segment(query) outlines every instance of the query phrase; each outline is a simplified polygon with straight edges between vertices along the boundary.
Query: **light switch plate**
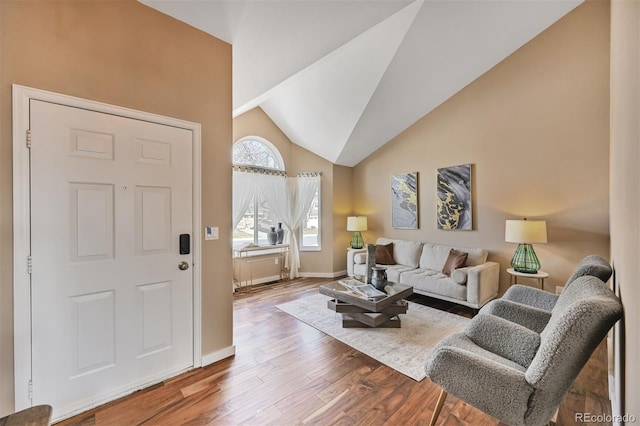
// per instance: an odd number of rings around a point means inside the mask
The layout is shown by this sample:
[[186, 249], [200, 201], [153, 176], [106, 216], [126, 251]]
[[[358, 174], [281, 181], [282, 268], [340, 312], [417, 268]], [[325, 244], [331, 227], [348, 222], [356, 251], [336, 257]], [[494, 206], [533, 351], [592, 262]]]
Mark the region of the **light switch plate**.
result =
[[219, 228], [217, 227], [206, 226], [205, 229], [205, 240], [218, 240], [219, 238]]

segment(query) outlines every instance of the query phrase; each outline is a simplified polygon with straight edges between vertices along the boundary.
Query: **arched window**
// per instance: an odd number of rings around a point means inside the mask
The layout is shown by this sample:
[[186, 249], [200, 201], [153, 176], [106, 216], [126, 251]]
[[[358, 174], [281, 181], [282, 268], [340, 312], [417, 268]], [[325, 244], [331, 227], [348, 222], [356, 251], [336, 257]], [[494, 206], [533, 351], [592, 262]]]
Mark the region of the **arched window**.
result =
[[263, 138], [255, 136], [250, 136], [239, 139], [233, 146], [233, 165], [238, 165], [255, 166], [284, 171], [284, 162], [277, 148], [270, 142]]
[[[271, 226], [276, 226], [277, 219], [272, 215], [263, 195], [256, 186], [251, 200], [242, 217], [233, 231], [233, 242], [234, 248], [249, 243], [267, 245], [267, 234]], [[249, 136], [240, 139], [234, 143], [232, 153], [234, 166], [251, 166], [275, 170], [284, 171], [284, 162], [282, 156], [274, 145], [266, 139], [256, 136]], [[241, 192], [234, 188], [234, 193]]]

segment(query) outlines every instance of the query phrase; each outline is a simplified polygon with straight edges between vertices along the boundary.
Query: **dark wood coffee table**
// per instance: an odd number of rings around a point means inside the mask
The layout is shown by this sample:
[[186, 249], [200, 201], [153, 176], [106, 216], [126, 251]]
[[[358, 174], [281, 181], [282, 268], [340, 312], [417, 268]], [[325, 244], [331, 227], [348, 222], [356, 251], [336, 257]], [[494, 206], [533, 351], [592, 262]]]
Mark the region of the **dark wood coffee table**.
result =
[[338, 280], [319, 286], [319, 292], [334, 298], [328, 301], [328, 308], [342, 314], [343, 318], [342, 327], [347, 328], [364, 327], [401, 328], [401, 321], [398, 315], [406, 313], [408, 308], [408, 302], [401, 300], [414, 293], [412, 286], [389, 282], [384, 290], [388, 297], [376, 300], [371, 300], [357, 295], [346, 288]]

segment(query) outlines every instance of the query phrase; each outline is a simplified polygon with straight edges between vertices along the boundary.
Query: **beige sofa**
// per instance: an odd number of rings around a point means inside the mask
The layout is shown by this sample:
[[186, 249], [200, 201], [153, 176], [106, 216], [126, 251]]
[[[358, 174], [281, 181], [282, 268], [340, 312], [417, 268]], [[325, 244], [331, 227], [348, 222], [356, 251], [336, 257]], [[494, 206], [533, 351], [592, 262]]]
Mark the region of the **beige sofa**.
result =
[[[396, 282], [413, 286], [415, 293], [453, 302], [476, 309], [480, 308], [489, 301], [497, 297], [499, 289], [499, 274], [500, 268], [497, 262], [487, 261], [488, 253], [485, 249], [459, 247], [415, 241], [379, 238], [376, 243], [383, 246], [393, 242], [393, 257], [396, 265], [379, 265], [387, 268], [386, 272], [389, 281]], [[349, 276], [359, 278], [366, 276], [367, 260], [367, 249], [348, 250], [347, 257], [347, 271]], [[467, 260], [464, 266], [455, 270], [449, 277], [441, 272], [451, 249], [464, 252], [468, 254]]]

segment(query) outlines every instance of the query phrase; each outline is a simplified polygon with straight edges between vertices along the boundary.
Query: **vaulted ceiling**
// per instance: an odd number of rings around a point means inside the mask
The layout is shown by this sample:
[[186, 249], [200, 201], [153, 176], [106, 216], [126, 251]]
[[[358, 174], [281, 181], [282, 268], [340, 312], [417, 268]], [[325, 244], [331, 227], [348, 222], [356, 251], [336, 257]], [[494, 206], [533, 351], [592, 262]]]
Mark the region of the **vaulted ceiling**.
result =
[[581, 3], [582, 0], [256, 0], [139, 0], [150, 6], [232, 44], [233, 60], [233, 117], [259, 106], [293, 142], [336, 164], [354, 166], [537, 35]]

